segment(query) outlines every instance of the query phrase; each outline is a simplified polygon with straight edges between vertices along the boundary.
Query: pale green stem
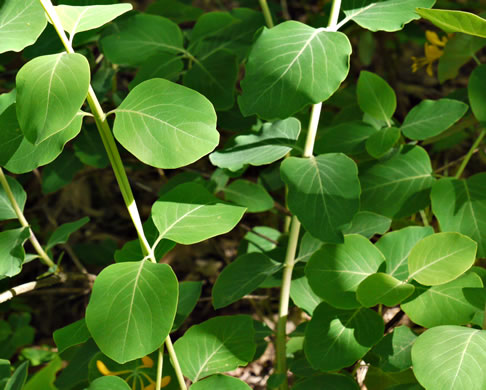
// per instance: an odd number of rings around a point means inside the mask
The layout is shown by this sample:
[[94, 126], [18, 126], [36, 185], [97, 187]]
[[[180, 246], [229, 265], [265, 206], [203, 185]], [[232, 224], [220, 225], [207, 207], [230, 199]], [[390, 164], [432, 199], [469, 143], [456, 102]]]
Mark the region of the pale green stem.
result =
[[265, 20], [268, 27], [269, 28], [275, 27], [274, 26], [274, 25], [271, 13], [267, 3], [267, 0], [259, 0], [260, 6], [264, 15]]
[[486, 303], [485, 305], [484, 312], [483, 325], [483, 329], [486, 330]]
[[486, 129], [483, 129], [469, 150], [462, 162], [456, 173], [455, 178], [459, 179], [468, 163], [474, 153], [474, 152], [478, 147], [486, 134]]
[[429, 223], [427, 215], [424, 210], [420, 210], [419, 212], [421, 216], [423, 223], [425, 227], [429, 226]]
[[163, 367], [163, 361], [164, 355], [163, 357], [164, 349], [164, 344], [161, 344], [163, 345], [159, 348], [158, 355], [158, 360], [156, 376], [156, 385], [155, 389], [157, 389], [157, 390], [161, 388], [162, 377]]
[[166, 340], [165, 339], [165, 344], [172, 363], [172, 365], [175, 371], [177, 379], [179, 383], [179, 386], [181, 390], [187, 390], [187, 388], [181, 368], [171, 340], [168, 336]]
[[42, 262], [49, 267], [55, 267], [56, 265], [54, 262], [44, 250], [38, 241], [23, 213], [18, 204], [13, 194], [2, 168], [0, 168], [0, 182], [8, 197], [11, 204], [20, 223], [24, 228], [28, 228], [30, 233], [29, 239], [34, 248], [39, 256]]

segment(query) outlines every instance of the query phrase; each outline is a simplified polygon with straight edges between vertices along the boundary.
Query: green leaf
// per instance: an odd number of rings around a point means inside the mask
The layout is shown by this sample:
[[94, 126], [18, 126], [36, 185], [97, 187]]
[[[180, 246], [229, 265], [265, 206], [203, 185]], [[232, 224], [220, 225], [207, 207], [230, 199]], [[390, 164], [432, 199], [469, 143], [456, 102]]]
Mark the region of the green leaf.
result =
[[[17, 215], [4, 188], [0, 184], [0, 220], [17, 219]], [[27, 197], [26, 193], [21, 185], [13, 178], [7, 175], [6, 174], [6, 179], [15, 200], [21, 211], [23, 212]]]
[[474, 69], [469, 78], [468, 85], [468, 96], [472, 111], [477, 120], [481, 122], [486, 122], [486, 111], [485, 107], [486, 101], [486, 93], [485, 89], [486, 75], [486, 65], [480, 65]]
[[71, 347], [77, 345], [84, 343], [91, 338], [91, 336], [86, 325], [85, 319], [83, 318], [77, 321], [57, 330], [53, 334], [53, 339], [56, 344], [59, 354]]
[[468, 237], [458, 233], [452, 232], [446, 233], [439, 233], [428, 236], [419, 241], [413, 248], [408, 258], [409, 275], [408, 280], [413, 279], [424, 285], [437, 285], [446, 283], [455, 279], [468, 270], [475, 263], [477, 248], [477, 244]]
[[24, 135], [30, 143], [38, 144], [50, 137], [65, 129], [68, 124], [72, 122], [82, 105], [87, 95], [90, 82], [90, 70], [88, 62], [84, 56], [74, 53], [63, 53], [39, 57], [30, 61], [21, 68], [16, 77], [17, 93], [17, 115], [20, 126]]
[[381, 272], [370, 275], [360, 283], [356, 291], [356, 296], [359, 302], [365, 307], [372, 307], [381, 304], [391, 307], [396, 305], [402, 302], [414, 292], [415, 288], [413, 285], [403, 282], [391, 276]]
[[359, 388], [358, 384], [349, 376], [338, 374], [328, 373], [330, 374], [321, 374], [314, 377], [308, 378], [298, 382], [291, 388], [294, 390], [311, 390], [315, 389], [338, 390], [358, 390]]
[[390, 128], [391, 123], [390, 121], [396, 109], [397, 102], [395, 92], [385, 80], [376, 74], [366, 71], [361, 71], [357, 85], [357, 91], [358, 103], [363, 112], [378, 120], [385, 121]]
[[282, 264], [277, 262], [262, 254], [254, 252], [240, 256], [234, 261], [225, 267], [218, 277], [212, 289], [213, 305], [215, 309], [225, 307], [257, 289], [262, 282], [269, 276], [273, 274], [282, 268]]
[[85, 127], [74, 143], [74, 152], [76, 156], [83, 164], [95, 167], [101, 169], [107, 167], [109, 163], [106, 151], [100, 139], [100, 135], [97, 130], [90, 127], [88, 128]]
[[2, 153], [0, 157], [0, 166], [5, 166], [7, 163], [15, 153], [22, 141], [23, 135], [18, 124], [15, 104], [12, 104], [1, 113], [0, 118], [0, 146], [2, 149]]
[[321, 102], [329, 98], [338, 88], [349, 72], [349, 57], [351, 53], [351, 46], [347, 37], [343, 33], [325, 31], [325, 29], [316, 29], [296, 21], [286, 21], [271, 29], [264, 29], [253, 46], [247, 62], [245, 77], [241, 83], [242, 93], [238, 100], [239, 105], [243, 115], [257, 114], [263, 118], [269, 120], [286, 118], [299, 111], [308, 104]]
[[188, 182], [180, 185], [162, 196], [152, 207], [152, 218], [160, 234], [160, 238], [164, 238], [187, 245], [202, 241], [215, 236], [226, 233], [235, 227], [245, 212], [245, 208], [229, 205], [217, 198], [199, 184]]
[[397, 31], [402, 29], [404, 25], [421, 17], [414, 11], [418, 7], [431, 8], [434, 4], [436, 0], [387, 0], [383, 1], [369, 0], [343, 0], [342, 9], [346, 17], [352, 20], [362, 27], [372, 31]]
[[254, 339], [255, 333], [253, 326], [253, 321], [250, 316], [242, 315], [234, 315], [236, 316], [216, 317], [189, 328], [182, 337], [177, 340], [174, 346], [184, 375], [194, 382], [209, 375], [230, 371], [246, 364], [253, 358], [256, 348]]
[[365, 380], [365, 384], [369, 389], [378, 390], [424, 390], [418, 383], [413, 373], [412, 369], [408, 369], [398, 372], [386, 372], [374, 366], [370, 365]]
[[153, 79], [144, 82], [135, 87], [115, 111], [114, 133], [115, 137], [123, 146], [140, 160], [149, 165], [161, 168], [176, 168], [187, 165], [196, 161], [213, 150], [219, 142], [219, 134], [216, 129], [216, 114], [210, 102], [200, 94], [188, 88], [163, 79]]
[[388, 233], [379, 239], [375, 245], [382, 252], [386, 259], [386, 273], [402, 281], [406, 280], [408, 276], [408, 259], [410, 252], [417, 242], [426, 237], [434, 233], [433, 227], [427, 227], [411, 226], [399, 230]]
[[486, 386], [486, 368], [483, 363], [486, 358], [486, 331], [456, 326], [440, 326], [428, 330], [419, 336], [412, 349], [412, 358], [415, 375], [420, 383], [429, 390], [442, 390], [446, 389], [463, 390], [483, 390]]
[[177, 280], [170, 266], [163, 264], [157, 264], [146, 261], [118, 263], [108, 266], [97, 276], [86, 312], [86, 324], [94, 340], [103, 353], [117, 362], [122, 363], [145, 356], [161, 346], [172, 327], [176, 311], [178, 295], [178, 285]]
[[412, 108], [405, 118], [401, 128], [402, 133], [407, 137], [413, 140], [423, 140], [440, 134], [451, 126], [464, 116], [468, 109], [468, 105], [458, 100], [444, 99], [440, 99], [435, 101], [426, 99], [419, 104]]
[[272, 198], [262, 185], [245, 180], [236, 180], [226, 187], [223, 190], [226, 200], [228, 201], [247, 208], [247, 212], [261, 212], [269, 210], [273, 208], [274, 202]]
[[0, 53], [10, 51], [14, 51], [18, 52], [34, 43], [41, 34], [45, 28], [47, 23], [46, 17], [43, 9], [38, 0], [4, 0], [0, 5]]
[[35, 373], [33, 376], [26, 384], [23, 388], [23, 390], [37, 390], [41, 389], [46, 390], [57, 390], [54, 384], [56, 377], [57, 372], [62, 368], [62, 361], [60, 357], [56, 356], [48, 365], [41, 370]]
[[1, 114], [9, 107], [16, 102], [16, 89], [12, 89], [10, 92], [6, 93], [0, 94], [0, 114]]
[[284, 120], [271, 123], [265, 123], [257, 134], [253, 133], [238, 136], [226, 147], [222, 150], [214, 152], [210, 155], [210, 161], [215, 165], [221, 168], [226, 168], [235, 172], [241, 169], [246, 165], [251, 165], [258, 166], [270, 164], [280, 159], [290, 152], [300, 133], [301, 127], [300, 122], [294, 118], [289, 118]]
[[243, 390], [249, 390], [250, 388], [247, 384], [239, 379], [230, 376], [222, 375], [213, 375], [201, 381], [194, 383], [190, 388], [190, 390], [211, 390], [220, 389]]
[[325, 371], [331, 371], [350, 366], [365, 355], [373, 345], [377, 343], [383, 336], [384, 330], [384, 324], [380, 315], [373, 310], [361, 307], [354, 310], [343, 310], [334, 308], [323, 302], [315, 310], [311, 320], [307, 325], [305, 332], [304, 350], [307, 358], [314, 369]]
[[433, 23], [436, 26], [448, 33], [463, 33], [475, 36], [486, 38], [486, 20], [474, 14], [468, 12], [460, 11], [436, 9], [428, 9], [418, 8], [416, 11], [419, 15]]
[[447, 232], [458, 232], [467, 235], [473, 239], [478, 243], [478, 257], [486, 257], [486, 220], [485, 216], [486, 204], [486, 199], [483, 197], [486, 190], [486, 173], [480, 173], [470, 177], [465, 180], [460, 180], [449, 178], [445, 178], [440, 180], [434, 185], [431, 193], [432, 205], [433, 211], [439, 222], [441, 230]]
[[0, 253], [2, 253], [2, 260], [0, 263], [0, 279], [17, 275], [21, 272], [25, 256], [23, 245], [30, 235], [29, 228], [22, 228], [6, 230], [0, 232]]
[[179, 53], [184, 52], [182, 32], [177, 25], [168, 19], [156, 15], [142, 14], [137, 14], [117, 24], [118, 28], [111, 34], [107, 35], [100, 40], [103, 52], [108, 60], [116, 64], [131, 66], [137, 66], [142, 64], [154, 55], [161, 52], [174, 53]]
[[426, 289], [420, 286], [417, 287], [417, 295], [401, 305], [402, 310], [408, 315], [413, 322], [423, 327], [430, 328], [441, 325], [463, 325], [469, 323], [478, 309], [468, 301], [465, 291], [468, 288], [482, 288], [483, 284], [479, 276], [472, 271], [450, 282]]
[[372, 211], [390, 217], [400, 217], [409, 215], [424, 208], [429, 202], [429, 190], [434, 181], [430, 159], [428, 154], [422, 147], [406, 145], [388, 159], [361, 165], [359, 169], [360, 173], [360, 181], [362, 189], [361, 198], [361, 210]]
[[147, 13], [152, 14], [163, 16], [170, 19], [178, 24], [187, 22], [191, 22], [197, 20], [201, 15], [204, 11], [202, 9], [188, 5], [176, 0], [157, 0], [149, 5], [146, 10]]
[[78, 230], [87, 223], [88, 223], [90, 219], [89, 217], [85, 217], [74, 222], [68, 223], [63, 224], [56, 229], [49, 238], [47, 245], [46, 244], [46, 249], [49, 249], [56, 245], [65, 243], [69, 240], [70, 235]]
[[6, 384], [4, 390], [22, 390], [27, 379], [29, 362], [25, 361], [18, 366], [13, 374], [9, 379]]
[[42, 192], [45, 194], [51, 193], [56, 191], [68, 184], [72, 181], [74, 176], [79, 170], [83, 168], [83, 165], [75, 156], [71, 149], [66, 149], [55, 161], [44, 168], [42, 172]]
[[306, 276], [291, 280], [290, 296], [295, 305], [300, 308], [306, 311], [311, 317], [316, 307], [323, 301], [312, 289], [309, 284], [307, 277]]
[[383, 129], [372, 135], [366, 140], [366, 149], [369, 155], [377, 159], [382, 157], [396, 144], [400, 137], [400, 129], [393, 127], [389, 127]]
[[203, 282], [187, 281], [179, 283], [179, 297], [176, 314], [173, 327], [171, 332], [177, 330], [194, 309], [198, 301], [201, 294]]
[[178, 78], [183, 69], [184, 65], [180, 56], [165, 52], [158, 52], [152, 56], [141, 65], [133, 81], [130, 83], [129, 88], [132, 89], [136, 86], [144, 81], [154, 78], [163, 78], [172, 81], [177, 81]]
[[352, 309], [360, 306], [360, 304], [356, 299], [356, 291], [360, 283], [370, 275], [375, 273], [384, 261], [384, 257], [378, 249], [367, 239], [360, 235], [345, 235], [343, 244], [326, 244], [312, 256], [305, 270], [309, 283], [315, 293], [333, 306], [346, 309]]
[[[300, 242], [299, 250], [298, 255], [295, 260], [295, 262], [302, 262], [307, 263], [312, 255], [319, 249], [323, 246], [323, 242], [318, 239], [314, 238], [312, 235], [307, 232], [305, 232]], [[278, 239], [278, 237], [275, 238]]]
[[315, 237], [323, 241], [338, 243], [343, 241], [342, 231], [351, 221], [359, 209], [360, 185], [357, 174], [357, 167], [353, 160], [343, 154], [326, 154], [315, 157], [305, 158], [289, 157], [281, 165], [281, 175], [283, 180], [288, 186], [288, 205], [291, 212], [298, 217], [305, 229]]
[[345, 234], [360, 234], [369, 239], [376, 234], [385, 234], [390, 228], [392, 220], [389, 218], [372, 212], [364, 211], [359, 211], [353, 218], [349, 227], [342, 232]]
[[128, 384], [122, 378], [115, 376], [105, 376], [95, 379], [89, 386], [88, 390], [104, 390], [108, 389], [113, 390], [129, 390], [130, 388]]

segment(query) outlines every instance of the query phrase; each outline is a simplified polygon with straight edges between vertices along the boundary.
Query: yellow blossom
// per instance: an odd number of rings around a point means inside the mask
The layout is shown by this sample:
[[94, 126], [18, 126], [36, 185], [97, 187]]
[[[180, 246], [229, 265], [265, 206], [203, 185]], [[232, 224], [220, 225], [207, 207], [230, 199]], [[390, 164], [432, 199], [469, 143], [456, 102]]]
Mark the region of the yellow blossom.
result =
[[152, 359], [148, 356], [146, 356], [141, 359], [144, 367], [151, 368], [153, 367], [154, 363]]
[[425, 31], [426, 38], [430, 43], [425, 43], [424, 47], [425, 57], [418, 58], [414, 56], [411, 57], [412, 61], [412, 71], [415, 72], [422, 67], [426, 66], [426, 71], [428, 75], [432, 77], [434, 75], [433, 70], [433, 64], [443, 55], [444, 51], [439, 47], [445, 47], [449, 37], [446, 36], [439, 38], [438, 34], [432, 31]]

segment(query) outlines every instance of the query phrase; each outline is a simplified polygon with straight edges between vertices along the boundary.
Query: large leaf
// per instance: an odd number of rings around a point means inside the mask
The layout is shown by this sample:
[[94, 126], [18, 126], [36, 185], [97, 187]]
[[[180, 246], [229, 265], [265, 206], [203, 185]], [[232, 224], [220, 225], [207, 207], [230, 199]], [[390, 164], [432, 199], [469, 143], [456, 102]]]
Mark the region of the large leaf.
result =
[[384, 235], [383, 234], [390, 229], [391, 223], [391, 219], [381, 215], [372, 212], [364, 211], [359, 211], [353, 218], [349, 227], [342, 232], [345, 234], [361, 234], [367, 238], [371, 238], [376, 234]]
[[30, 235], [30, 232], [28, 228], [20, 228], [16, 229], [5, 230], [0, 233], [0, 252], [2, 256], [0, 264], [0, 279], [7, 277], [13, 277], [21, 272], [23, 263], [25, 258], [25, 252], [23, 246], [24, 243]]
[[348, 155], [354, 155], [366, 152], [365, 151], [365, 143], [368, 138], [378, 131], [372, 126], [360, 121], [346, 121], [346, 122], [331, 126], [319, 129], [314, 149], [314, 154], [335, 153], [344, 153]]
[[268, 276], [273, 274], [282, 268], [282, 264], [275, 261], [260, 253], [249, 253], [239, 257], [223, 269], [216, 281], [212, 290], [213, 302], [214, 309], [218, 309], [224, 307], [236, 301], [246, 295], [254, 291]]
[[370, 275], [376, 272], [385, 259], [379, 250], [367, 239], [360, 235], [345, 235], [343, 244], [327, 244], [313, 254], [305, 270], [310, 285], [315, 293], [333, 306], [346, 309], [351, 309], [361, 306], [356, 297], [356, 291], [360, 283]]
[[343, 241], [342, 231], [351, 221], [359, 209], [360, 185], [357, 174], [357, 167], [353, 160], [343, 154], [326, 154], [315, 157], [305, 158], [290, 157], [281, 164], [281, 177], [288, 186], [288, 202], [289, 208], [298, 218], [307, 231], [324, 242], [332, 242], [337, 243]]
[[241, 83], [243, 92], [238, 101], [242, 112], [245, 116], [256, 114], [268, 120], [287, 118], [309, 104], [324, 101], [332, 95], [346, 77], [349, 69], [349, 57], [351, 53], [351, 46], [347, 37], [343, 33], [326, 31], [322, 29], [316, 29], [296, 21], [286, 21], [271, 29], [264, 29], [252, 48], [247, 64], [245, 77]]
[[459, 232], [468, 236], [475, 240], [478, 244], [478, 257], [486, 257], [486, 173], [480, 173], [463, 180], [458, 180], [450, 178], [445, 178], [440, 180], [434, 185], [431, 193], [432, 205], [433, 211], [439, 222], [441, 230], [447, 232]]
[[468, 83], [468, 96], [472, 111], [475, 117], [481, 122], [486, 122], [486, 111], [485, 107], [486, 101], [486, 65], [480, 65], [474, 69], [470, 76]]
[[476, 307], [467, 300], [466, 291], [470, 288], [479, 288], [483, 287], [482, 281], [478, 275], [473, 272], [470, 272], [448, 283], [439, 285], [426, 289], [421, 286], [417, 286], [417, 295], [405, 303], [401, 305], [402, 310], [406, 313], [413, 322], [421, 326], [428, 328], [441, 325], [463, 325], [469, 323], [477, 311]]
[[128, 384], [122, 378], [115, 376], [104, 376], [97, 379], [90, 383], [88, 390], [104, 390], [108, 389], [113, 390], [129, 390], [130, 388]]
[[[10, 219], [17, 219], [17, 215], [7, 194], [3, 186], [4, 185], [0, 185], [0, 221]], [[21, 211], [23, 211], [26, 201], [27, 196], [22, 186], [13, 178], [7, 175], [6, 177], [7, 183], [9, 186], [13, 196]]]
[[47, 20], [43, 9], [39, 1], [35, 0], [4, 0], [0, 5], [0, 53], [8, 51], [15, 51], [17, 52], [34, 43], [40, 35], [46, 26]]
[[456, 326], [440, 326], [428, 330], [419, 336], [412, 349], [412, 358], [415, 375], [420, 383], [428, 390], [483, 390], [486, 386], [486, 366], [483, 364], [486, 358], [486, 331]]
[[412, 108], [405, 118], [401, 128], [402, 133], [407, 137], [414, 140], [423, 140], [438, 135], [447, 129], [464, 116], [468, 109], [467, 105], [461, 101], [448, 99], [442, 99], [434, 101], [426, 99], [416, 106]]
[[236, 378], [230, 376], [220, 375], [213, 375], [201, 381], [194, 383], [190, 388], [190, 390], [211, 390], [220, 389], [243, 390], [250, 390], [250, 387], [244, 382]]
[[428, 192], [434, 181], [430, 159], [426, 151], [418, 146], [405, 146], [388, 159], [360, 165], [360, 180], [362, 188], [361, 201], [361, 209], [375, 212], [390, 217], [397, 217], [409, 215], [425, 207], [429, 201]]
[[307, 325], [305, 332], [304, 350], [307, 358], [313, 368], [325, 371], [331, 371], [350, 366], [365, 355], [371, 347], [383, 337], [384, 325], [381, 316], [373, 310], [361, 307], [354, 310], [343, 310], [334, 308], [323, 302], [315, 310], [311, 320]]
[[362, 27], [372, 31], [394, 31], [401, 30], [405, 24], [421, 17], [414, 11], [418, 7], [428, 8], [434, 6], [435, 0], [386, 0], [382, 1], [372, 0], [344, 0], [342, 6], [345, 15], [354, 21]]
[[451, 33], [463, 33], [475, 36], [486, 38], [486, 20], [474, 14], [468, 12], [460, 11], [436, 9], [424, 9], [420, 8], [416, 10], [418, 14], [446, 32]]
[[408, 258], [409, 275], [408, 279], [414, 279], [420, 283], [426, 285], [437, 285], [446, 283], [455, 279], [468, 270], [474, 263], [476, 258], [477, 244], [467, 236], [454, 232], [449, 233], [439, 233], [428, 236], [419, 241], [413, 248]]
[[141, 65], [135, 77], [130, 84], [128, 88], [132, 89], [137, 85], [144, 81], [154, 78], [163, 78], [172, 81], [177, 81], [181, 72], [182, 72], [184, 65], [181, 56], [176, 54], [165, 52], [158, 52], [150, 57]]
[[115, 111], [114, 134], [117, 140], [128, 150], [144, 163], [161, 168], [176, 168], [190, 164], [212, 151], [217, 145], [219, 141], [219, 134], [216, 129], [216, 116], [213, 106], [205, 97], [188, 88], [163, 79], [153, 79], [144, 82], [135, 87]]
[[359, 388], [357, 383], [350, 376], [339, 374], [328, 373], [319, 375], [299, 381], [291, 388], [294, 390], [310, 390], [315, 389], [338, 390], [358, 390]]
[[102, 38], [100, 42], [104, 53], [108, 60], [114, 63], [130, 66], [134, 66], [141, 65], [152, 56], [160, 52], [177, 53], [184, 52], [182, 32], [177, 25], [168, 19], [156, 15], [142, 14], [138, 14], [119, 23], [119, 27], [111, 34], [109, 34]]
[[60, 329], [56, 330], [53, 334], [53, 338], [56, 345], [58, 349], [59, 353], [61, 353], [71, 347], [77, 345], [84, 343], [91, 338], [91, 336], [86, 325], [85, 319], [83, 317], [82, 319], [68, 325]]
[[390, 120], [395, 111], [397, 103], [395, 92], [386, 81], [376, 74], [366, 71], [362, 71], [359, 77], [357, 87], [358, 104], [363, 111], [367, 114], [378, 120], [385, 121], [390, 125]]
[[29, 380], [23, 388], [23, 390], [36, 390], [40, 389], [47, 390], [57, 390], [54, 384], [56, 377], [57, 372], [62, 368], [62, 361], [59, 356], [55, 356], [55, 357], [49, 364], [39, 371], [36, 372]]
[[387, 274], [379, 272], [370, 275], [360, 283], [357, 289], [356, 294], [358, 301], [365, 307], [372, 307], [381, 304], [391, 307], [396, 305], [402, 302], [414, 292], [415, 287], [412, 285], [399, 280]]
[[178, 297], [178, 285], [177, 280], [171, 268], [165, 264], [156, 264], [145, 261], [113, 264], [104, 269], [98, 276], [94, 284], [90, 300], [86, 312], [86, 324], [94, 340], [103, 353], [117, 362], [122, 363], [146, 356], [162, 345], [172, 326], [175, 316]]
[[210, 193], [206, 188], [199, 184], [191, 182], [182, 184], [165, 194], [152, 206], [152, 218], [160, 234], [160, 238], [165, 238], [183, 244], [192, 244], [230, 231], [239, 221], [245, 212], [245, 208], [231, 205], [225, 203]]
[[265, 123], [259, 132], [245, 135], [239, 135], [226, 147], [222, 150], [214, 152], [210, 155], [210, 159], [213, 164], [221, 168], [227, 168], [232, 171], [238, 171], [246, 165], [253, 165], [257, 166], [269, 164], [278, 160], [291, 151], [293, 146], [297, 140], [300, 133], [301, 127], [300, 122], [294, 118], [289, 118], [284, 120], [271, 123]]
[[156, 0], [147, 7], [146, 12], [152, 14], [160, 15], [168, 18], [172, 20], [178, 24], [186, 22], [191, 22], [196, 20], [205, 12], [201, 9], [188, 4], [191, 2], [185, 2], [177, 0]]
[[244, 180], [236, 180], [223, 189], [224, 195], [226, 200], [241, 206], [246, 207], [248, 212], [261, 212], [269, 210], [273, 208], [274, 202], [272, 198], [265, 189], [264, 187], [259, 184]]
[[55, 7], [56, 12], [60, 19], [62, 26], [70, 35], [70, 39], [77, 33], [94, 29], [100, 27], [113, 20], [119, 16], [129, 11], [133, 8], [131, 4], [124, 3], [122, 4], [96, 5], [92, 6], [78, 6], [60, 5]]
[[79, 54], [63, 53], [39, 57], [30, 61], [20, 69], [16, 76], [17, 94], [17, 115], [21, 130], [29, 142], [37, 144], [65, 129], [68, 124], [72, 122], [82, 105], [87, 95], [90, 82], [90, 69], [87, 59]]
[[209, 375], [230, 371], [248, 363], [252, 359], [256, 349], [254, 338], [255, 333], [251, 317], [244, 315], [237, 315], [224, 317], [215, 317], [200, 324], [192, 326], [174, 345], [183, 373], [194, 382]]

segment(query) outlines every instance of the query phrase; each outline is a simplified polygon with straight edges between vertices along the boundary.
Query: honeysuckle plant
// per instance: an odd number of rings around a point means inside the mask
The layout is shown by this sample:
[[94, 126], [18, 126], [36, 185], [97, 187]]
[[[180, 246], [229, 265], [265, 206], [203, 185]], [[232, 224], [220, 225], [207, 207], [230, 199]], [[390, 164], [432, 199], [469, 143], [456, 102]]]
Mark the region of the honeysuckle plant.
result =
[[[274, 366], [266, 387], [282, 390], [357, 389], [364, 384], [369, 389], [481, 390], [486, 388], [486, 175], [483, 171], [486, 112], [486, 68], [476, 54], [486, 45], [486, 20], [471, 12], [433, 8], [436, 0], [333, 0], [324, 7], [327, 23], [318, 18], [311, 25], [291, 19], [287, 2], [243, 2], [248, 8], [206, 12], [185, 0], [156, 0], [141, 13], [125, 1], [72, 0], [3, 0], [0, 4], [0, 53], [21, 52], [12, 89], [0, 96], [0, 221], [0, 277], [10, 282], [28, 262], [39, 261], [46, 267], [37, 280], [9, 287], [0, 296], [0, 304], [35, 289], [76, 281], [91, 291], [84, 317], [54, 332], [55, 349], [39, 357], [10, 362], [18, 349], [34, 341], [29, 319], [15, 313], [0, 322], [0, 385], [5, 389], [225, 389], [246, 390], [250, 385], [228, 373], [258, 359], [270, 343], [275, 347]], [[96, 276], [69, 245], [70, 236], [90, 223], [87, 217], [62, 224], [48, 234], [25, 217], [27, 194], [22, 185], [31, 177], [40, 177], [43, 194], [59, 191], [85, 166], [101, 170], [109, 164], [137, 238], [116, 249]], [[399, 116], [400, 101], [385, 72], [370, 68], [350, 72], [357, 40], [363, 59], [376, 32], [394, 33], [422, 18], [427, 21], [426, 59], [413, 58], [415, 70], [424, 65], [430, 77], [436, 60], [441, 83], [464, 74], [466, 88], [437, 99], [423, 99]], [[182, 332], [202, 293], [202, 282], [184, 280], [162, 259], [178, 245], [191, 245], [228, 233], [252, 213], [271, 213], [274, 223], [250, 227], [232, 261], [223, 268], [210, 290], [214, 314]], [[142, 219], [126, 165], [157, 169], [170, 179], [161, 187], [147, 217]], [[253, 302], [257, 312], [223, 315], [221, 310], [264, 289], [272, 292]], [[171, 173], [201, 160], [215, 168], [209, 175]], [[34, 361], [47, 366], [28, 374]], [[290, 310], [301, 313], [299, 321], [289, 319]], [[451, 161], [447, 152], [466, 150]], [[270, 296], [278, 296], [278, 306], [271, 305]]]

